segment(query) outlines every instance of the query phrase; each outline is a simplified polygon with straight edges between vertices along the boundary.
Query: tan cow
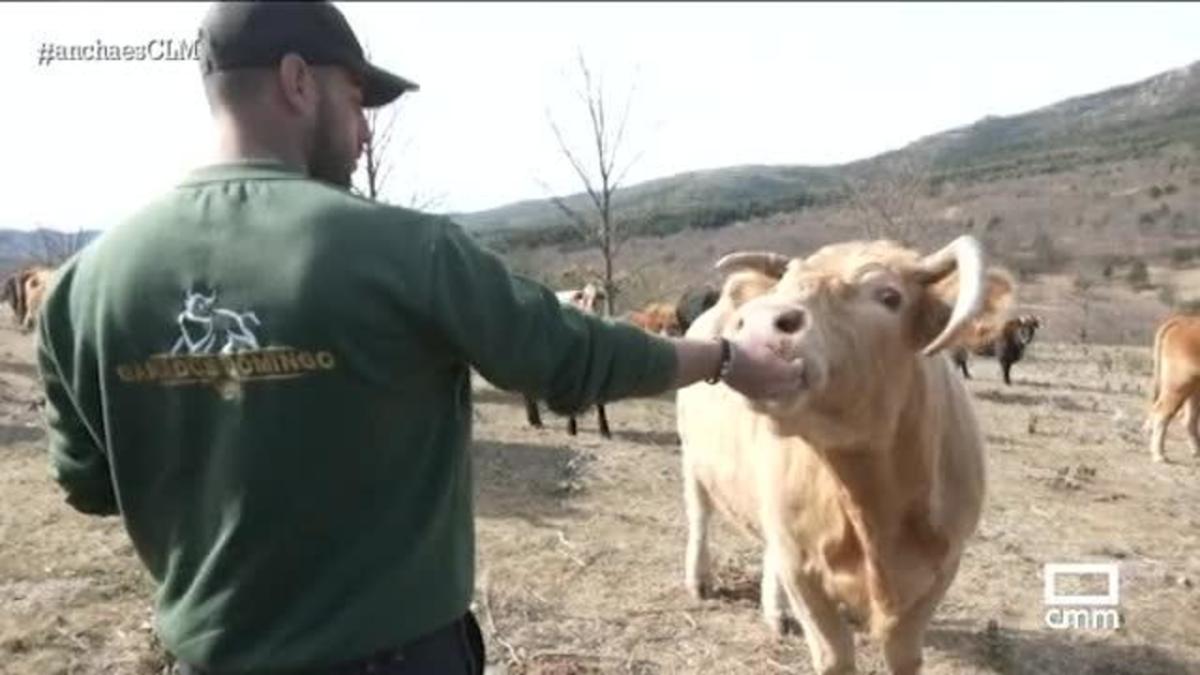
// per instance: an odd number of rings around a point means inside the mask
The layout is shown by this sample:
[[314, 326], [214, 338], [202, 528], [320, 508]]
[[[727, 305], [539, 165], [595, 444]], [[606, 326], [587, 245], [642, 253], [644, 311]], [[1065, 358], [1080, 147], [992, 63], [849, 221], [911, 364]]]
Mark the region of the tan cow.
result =
[[37, 315], [55, 270], [51, 267], [43, 265], [30, 265], [12, 275], [6, 280], [0, 297], [9, 303], [16, 323], [22, 332], [30, 332], [36, 325]]
[[1152, 404], [1147, 426], [1151, 427], [1150, 454], [1155, 462], [1165, 462], [1164, 446], [1166, 429], [1182, 405], [1186, 404], [1185, 423], [1194, 454], [1200, 458], [1200, 316], [1177, 314], [1168, 317], [1160, 324], [1155, 334], [1153, 349]]
[[753, 403], [724, 385], [695, 384], [678, 392], [678, 430], [682, 440], [684, 493], [689, 529], [686, 556], [686, 584], [695, 596], [705, 597], [711, 584], [706, 530], [714, 507], [763, 543], [762, 611], [772, 630], [782, 633], [785, 601], [802, 626], [818, 674], [854, 672], [853, 634], [839, 611], [846, 610], [880, 642], [892, 673], [919, 672], [925, 627], [956, 573], [965, 543], [978, 524], [985, 491], [983, 443], [968, 393], [943, 350], [957, 343], [963, 328], [1005, 308], [1016, 286], [1001, 270], [986, 270], [981, 248], [974, 238], [963, 237], [928, 257], [886, 241], [830, 245], [801, 260], [764, 253], [741, 253], [723, 257], [717, 267], [728, 274], [718, 303], [695, 321], [686, 334], [695, 338], [732, 337], [772, 349], [805, 365], [805, 387], [795, 398]]

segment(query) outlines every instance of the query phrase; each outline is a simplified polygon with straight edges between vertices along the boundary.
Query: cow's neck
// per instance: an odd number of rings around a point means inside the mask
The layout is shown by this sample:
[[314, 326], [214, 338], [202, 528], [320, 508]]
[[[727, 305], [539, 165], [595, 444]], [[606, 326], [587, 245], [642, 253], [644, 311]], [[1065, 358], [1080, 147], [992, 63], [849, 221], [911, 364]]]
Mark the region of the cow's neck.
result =
[[[926, 587], [933, 582], [948, 546], [946, 538], [935, 531], [930, 516], [939, 447], [937, 436], [941, 427], [937, 419], [942, 402], [935, 399], [924, 370], [917, 368], [903, 404], [891, 424], [881, 426], [889, 430], [857, 447], [828, 449], [821, 454], [827, 467], [837, 480], [839, 505], [854, 531], [874, 603], [894, 608], [907, 603], [907, 598], [897, 597], [896, 589], [904, 588], [906, 597], [913, 590]], [[892, 578], [885, 576], [882, 570], [888, 570]]]

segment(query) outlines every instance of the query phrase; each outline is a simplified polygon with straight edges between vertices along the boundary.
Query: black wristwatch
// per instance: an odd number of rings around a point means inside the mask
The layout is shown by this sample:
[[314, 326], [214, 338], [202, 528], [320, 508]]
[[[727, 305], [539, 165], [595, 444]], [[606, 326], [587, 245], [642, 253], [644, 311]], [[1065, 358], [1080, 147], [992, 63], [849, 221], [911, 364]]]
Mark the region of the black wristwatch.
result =
[[721, 356], [719, 365], [716, 373], [704, 381], [710, 384], [716, 384], [722, 380], [728, 375], [732, 360], [732, 347], [730, 342], [726, 339], [722, 337], [717, 339], [719, 339], [721, 351]]

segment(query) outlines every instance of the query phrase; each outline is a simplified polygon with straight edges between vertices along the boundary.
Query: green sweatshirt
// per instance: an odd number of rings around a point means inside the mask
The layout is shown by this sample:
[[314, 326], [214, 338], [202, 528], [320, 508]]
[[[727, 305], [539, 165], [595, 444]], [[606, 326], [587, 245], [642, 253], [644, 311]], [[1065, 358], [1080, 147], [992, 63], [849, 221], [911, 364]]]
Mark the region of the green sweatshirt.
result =
[[557, 412], [579, 411], [594, 403], [666, 391], [677, 368], [672, 345], [639, 330], [562, 307], [551, 290], [511, 273], [448, 219], [367, 201], [267, 161], [200, 168], [164, 196], [105, 233], [61, 267], [40, 314], [38, 361], [47, 392], [47, 417], [53, 472], [73, 508], [92, 514], [120, 514], [141, 560], [157, 582], [157, 629], [166, 647], [182, 661], [222, 671], [267, 672], [326, 665], [405, 643], [462, 615], [473, 594], [474, 537], [469, 446], [472, 422], [470, 367], [501, 388], [541, 397]]

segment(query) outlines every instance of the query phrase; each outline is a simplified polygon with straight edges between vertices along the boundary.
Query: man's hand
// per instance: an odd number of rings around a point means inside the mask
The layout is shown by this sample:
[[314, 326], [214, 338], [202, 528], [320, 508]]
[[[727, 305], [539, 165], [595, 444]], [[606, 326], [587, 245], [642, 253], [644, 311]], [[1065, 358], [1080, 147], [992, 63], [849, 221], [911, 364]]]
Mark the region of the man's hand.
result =
[[731, 340], [732, 354], [731, 363], [723, 380], [729, 387], [750, 398], [759, 399], [780, 398], [798, 393], [806, 385], [805, 370], [802, 364], [784, 359], [771, 349], [762, 343], [743, 343]]
[[[734, 390], [750, 398], [779, 398], [799, 392], [806, 384], [803, 365], [785, 360], [765, 345], [744, 343], [731, 340], [731, 362], [723, 381]], [[674, 388], [681, 388], [715, 376], [720, 372], [721, 348], [718, 340], [674, 339], [679, 366]]]

